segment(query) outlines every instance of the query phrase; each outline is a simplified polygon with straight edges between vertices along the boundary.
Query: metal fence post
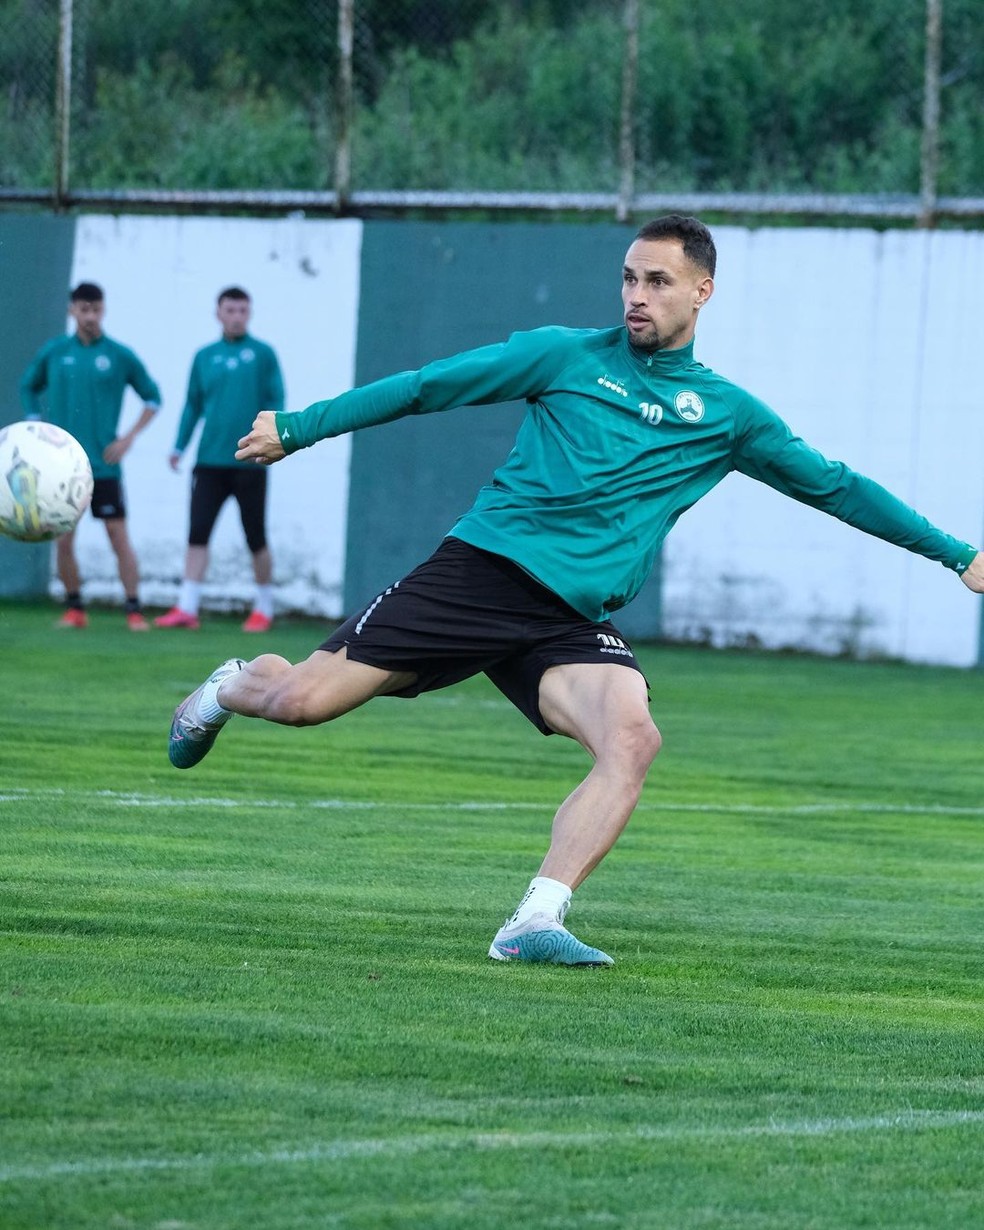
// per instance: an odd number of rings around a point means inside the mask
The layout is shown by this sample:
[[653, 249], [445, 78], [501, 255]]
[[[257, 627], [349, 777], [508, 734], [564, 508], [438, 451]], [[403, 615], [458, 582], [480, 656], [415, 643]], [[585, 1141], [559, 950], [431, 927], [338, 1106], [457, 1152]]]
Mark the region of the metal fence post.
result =
[[338, 0], [338, 29], [337, 34], [338, 66], [335, 98], [336, 114], [336, 138], [334, 172], [334, 184], [336, 195], [336, 213], [344, 213], [351, 191], [351, 137], [353, 106], [354, 0]]
[[64, 208], [69, 190], [69, 161], [71, 118], [71, 88], [73, 37], [73, 0], [60, 0], [55, 103], [56, 125], [55, 143], [56, 163], [54, 170], [54, 204], [56, 209]]
[[635, 150], [635, 136], [634, 119], [638, 72], [639, 40], [639, 0], [624, 0], [623, 23], [625, 31], [625, 54], [623, 64], [619, 146], [620, 184], [616, 215], [618, 222], [626, 222], [631, 212], [634, 194]]
[[924, 64], [924, 87], [920, 185], [920, 211], [918, 221], [919, 227], [931, 227], [935, 224], [938, 183], [940, 133], [940, 76], [943, 0], [926, 0], [926, 38]]

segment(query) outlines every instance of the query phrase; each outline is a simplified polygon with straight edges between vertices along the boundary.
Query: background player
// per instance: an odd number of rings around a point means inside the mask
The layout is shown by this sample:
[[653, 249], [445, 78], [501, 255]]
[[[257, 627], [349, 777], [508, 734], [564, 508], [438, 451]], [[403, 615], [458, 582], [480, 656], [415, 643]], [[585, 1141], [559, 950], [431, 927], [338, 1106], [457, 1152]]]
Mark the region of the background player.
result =
[[[68, 310], [76, 325], [76, 333], [54, 339], [43, 346], [25, 371], [19, 388], [26, 417], [39, 418], [44, 415], [43, 394], [47, 402], [47, 418], [76, 437], [87, 453], [95, 477], [91, 513], [103, 523], [116, 558], [119, 576], [124, 588], [126, 621], [132, 631], [146, 631], [149, 626], [139, 606], [139, 565], [128, 532], [120, 462], [139, 433], [152, 421], [161, 403], [160, 390], [134, 352], [102, 333], [106, 302], [101, 287], [85, 281], [72, 290]], [[59, 625], [80, 630], [88, 625], [81, 593], [82, 579], [75, 552], [75, 529], [56, 541], [57, 572], [66, 592], [66, 608]], [[118, 435], [123, 396], [129, 385], [144, 401], [142, 412], [128, 432]]]
[[252, 308], [249, 295], [240, 287], [230, 287], [219, 293], [216, 314], [222, 328], [222, 339], [197, 351], [192, 364], [186, 400], [169, 465], [176, 470], [200, 420], [202, 428], [192, 479], [189, 537], [182, 584], [175, 607], [154, 621], [159, 627], [197, 629], [202, 586], [209, 566], [209, 541], [222, 505], [231, 497], [237, 501], [252, 563], [255, 583], [254, 607], [242, 627], [245, 632], [266, 632], [273, 620], [272, 559], [266, 536], [267, 474], [235, 458], [239, 438], [246, 434], [258, 411], [281, 411], [284, 403], [284, 387], [278, 359], [272, 347], [247, 333]]

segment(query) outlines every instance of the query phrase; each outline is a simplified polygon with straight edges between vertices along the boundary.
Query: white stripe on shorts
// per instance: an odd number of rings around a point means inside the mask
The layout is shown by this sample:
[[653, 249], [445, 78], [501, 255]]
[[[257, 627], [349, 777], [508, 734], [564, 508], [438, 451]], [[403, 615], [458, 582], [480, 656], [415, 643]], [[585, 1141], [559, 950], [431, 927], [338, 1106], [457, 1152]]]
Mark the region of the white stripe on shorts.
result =
[[377, 596], [365, 611], [355, 627], [354, 631], [354, 635], [358, 636], [361, 632], [364, 625], [370, 616], [382, 601], [385, 597], [393, 593], [395, 589], [399, 587], [399, 582], [389, 587], [381, 594]]

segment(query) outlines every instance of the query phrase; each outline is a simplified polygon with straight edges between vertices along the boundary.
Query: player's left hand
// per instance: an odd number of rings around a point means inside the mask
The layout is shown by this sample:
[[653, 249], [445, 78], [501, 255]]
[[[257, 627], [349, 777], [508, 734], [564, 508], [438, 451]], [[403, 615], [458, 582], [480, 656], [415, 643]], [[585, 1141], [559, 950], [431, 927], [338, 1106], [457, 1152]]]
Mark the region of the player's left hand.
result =
[[965, 585], [975, 593], [984, 593], [984, 552], [978, 552], [972, 562], [961, 575], [961, 579]]

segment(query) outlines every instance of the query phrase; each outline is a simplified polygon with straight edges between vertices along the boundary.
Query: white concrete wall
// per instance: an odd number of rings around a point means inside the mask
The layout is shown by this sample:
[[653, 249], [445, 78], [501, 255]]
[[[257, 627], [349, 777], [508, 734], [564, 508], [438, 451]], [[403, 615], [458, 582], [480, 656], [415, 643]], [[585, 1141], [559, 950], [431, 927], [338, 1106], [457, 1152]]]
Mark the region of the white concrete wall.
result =
[[[78, 223], [72, 281], [93, 280], [104, 286], [107, 299], [106, 332], [135, 349], [161, 387], [165, 406], [137, 441], [123, 464], [131, 531], [141, 564], [143, 600], [152, 605], [171, 605], [177, 594], [188, 528], [189, 479], [198, 437], [187, 452], [178, 476], [168, 467], [194, 351], [220, 337], [214, 300], [225, 285], [241, 284], [253, 298], [252, 332], [275, 347], [284, 372], [289, 410], [350, 388], [354, 375], [362, 223], [352, 221], [280, 220], [83, 216]], [[337, 614], [340, 609], [348, 487], [349, 438], [324, 443], [271, 470], [268, 532], [274, 559], [278, 607], [315, 613]], [[236, 506], [230, 501], [223, 510], [212, 541], [212, 557], [204, 603], [214, 607], [247, 604], [252, 594], [251, 569]], [[103, 528], [87, 516], [80, 526], [78, 544], [88, 597], [118, 599], [122, 594]], [[127, 426], [139, 414], [140, 401], [128, 391], [121, 422]]]
[[[701, 315], [696, 357], [764, 399], [812, 445], [880, 482], [950, 534], [976, 544], [984, 527], [984, 387], [974, 374], [984, 319], [984, 235], [979, 233], [721, 228], [715, 230], [720, 255], [715, 296]], [[976, 663], [980, 604], [949, 570], [856, 531], [739, 475], [733, 475], [681, 519], [668, 541], [664, 558], [664, 627], [669, 636], [707, 639], [717, 645], [755, 644], [880, 655], [957, 665]]]

